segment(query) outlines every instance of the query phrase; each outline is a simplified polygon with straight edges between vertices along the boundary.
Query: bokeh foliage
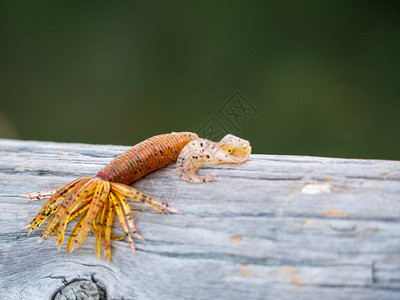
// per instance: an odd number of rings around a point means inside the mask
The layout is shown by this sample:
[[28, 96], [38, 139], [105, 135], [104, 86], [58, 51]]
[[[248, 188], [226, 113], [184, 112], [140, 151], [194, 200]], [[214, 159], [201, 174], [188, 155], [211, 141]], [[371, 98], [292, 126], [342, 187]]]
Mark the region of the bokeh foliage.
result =
[[[0, 1], [0, 137], [73, 142], [106, 143], [130, 145], [155, 134], [186, 130], [195, 131], [212, 116], [216, 117], [228, 131], [251, 141], [255, 153], [299, 154], [346, 157], [400, 159], [400, 16], [397, 2], [373, 1], [188, 1], [177, 2], [95, 1]], [[257, 108], [258, 114], [242, 121], [239, 130], [232, 127], [219, 115], [218, 110], [235, 91], [239, 91]]]

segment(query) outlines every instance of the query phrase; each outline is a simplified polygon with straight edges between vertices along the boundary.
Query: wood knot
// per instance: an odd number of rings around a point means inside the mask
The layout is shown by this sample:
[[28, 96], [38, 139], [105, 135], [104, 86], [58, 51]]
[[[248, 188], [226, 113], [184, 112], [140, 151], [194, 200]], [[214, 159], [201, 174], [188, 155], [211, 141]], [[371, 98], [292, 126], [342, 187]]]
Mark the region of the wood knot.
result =
[[106, 300], [106, 294], [102, 287], [101, 287], [95, 282], [91, 280], [85, 279], [80, 279], [76, 280], [70, 282], [59, 290], [56, 294], [53, 299], [56, 300], [71, 300], [69, 299], [78, 300], [84, 300], [88, 299], [93, 300]]

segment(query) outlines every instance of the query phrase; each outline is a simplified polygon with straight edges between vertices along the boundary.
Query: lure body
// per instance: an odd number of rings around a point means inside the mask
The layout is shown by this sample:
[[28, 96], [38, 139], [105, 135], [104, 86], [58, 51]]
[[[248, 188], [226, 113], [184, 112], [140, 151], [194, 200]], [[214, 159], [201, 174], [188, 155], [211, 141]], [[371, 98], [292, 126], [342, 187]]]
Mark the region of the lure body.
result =
[[[179, 211], [158, 198], [147, 195], [128, 185], [149, 173], [177, 160], [178, 162], [176, 167], [178, 176], [186, 181], [195, 182], [203, 182], [213, 180], [211, 175], [201, 177], [196, 174], [197, 169], [204, 163], [241, 163], [247, 160], [251, 151], [249, 142], [233, 136], [229, 134], [218, 143], [198, 138], [197, 134], [189, 132], [174, 133], [158, 135], [137, 144], [122, 154], [118, 156], [94, 177], [86, 177], [78, 178], [62, 188], [41, 192], [25, 194], [32, 200], [49, 198], [37, 215], [27, 226], [29, 233], [37, 229], [43, 222], [48, 220], [38, 241], [42, 241], [57, 233], [56, 243], [60, 248], [63, 242], [67, 224], [75, 218], [81, 216], [69, 238], [67, 248], [68, 253], [79, 247], [86, 237], [90, 228], [96, 235], [96, 257], [100, 258], [100, 246], [102, 239], [104, 243], [104, 255], [109, 260], [111, 256], [110, 241], [127, 238], [132, 251], [135, 252], [135, 247], [131, 232], [140, 240], [144, 240], [136, 228], [127, 199], [131, 198], [149, 205], [157, 211], [165, 213], [178, 213]], [[118, 219], [124, 233], [124, 237], [115, 237], [110, 234], [115, 214]]]
[[95, 176], [107, 181], [116, 182], [129, 185], [130, 184], [151, 172], [163, 167], [171, 162], [175, 161], [187, 143], [198, 138], [197, 134], [189, 132], [182, 132], [178, 133], [174, 133], [158, 135], [148, 139], [134, 146], [130, 149], [118, 156], [112, 161], [102, 170]]

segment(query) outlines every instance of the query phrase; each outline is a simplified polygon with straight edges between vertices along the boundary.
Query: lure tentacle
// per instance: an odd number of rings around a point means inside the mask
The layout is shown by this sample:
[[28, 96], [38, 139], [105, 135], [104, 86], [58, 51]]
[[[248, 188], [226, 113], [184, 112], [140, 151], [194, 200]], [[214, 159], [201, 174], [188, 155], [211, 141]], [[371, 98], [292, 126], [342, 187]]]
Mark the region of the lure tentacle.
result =
[[117, 198], [114, 194], [113, 195], [112, 193], [110, 198], [113, 203], [115, 207], [115, 211], [117, 215], [122, 229], [124, 233], [126, 238], [127, 238], [132, 252], [135, 253], [136, 251], [134, 242], [132, 237], [128, 229], [123, 212], [121, 208], [121, 206]]
[[107, 203], [107, 209], [105, 225], [104, 234], [104, 246], [105, 244], [104, 251], [104, 257], [109, 261], [111, 258], [111, 251], [110, 247], [111, 241], [111, 231], [113, 222], [114, 214], [114, 206], [113, 202], [109, 199]]
[[176, 209], [172, 207], [165, 202], [155, 197], [147, 195], [129, 186], [117, 183], [113, 183], [112, 186], [113, 191], [120, 194], [120, 195], [140, 201], [150, 206], [156, 210], [163, 213], [178, 213], [180, 212]]
[[60, 189], [48, 189], [50, 190], [45, 190], [37, 192], [27, 193], [26, 193], [22, 195], [30, 199], [29, 200], [33, 201], [38, 200], [47, 199], [56, 193]]
[[68, 192], [80, 181], [85, 179], [87, 177], [83, 177], [75, 180], [63, 187], [59, 189], [57, 193], [50, 197], [46, 203], [39, 212], [36, 216], [26, 227], [28, 231], [28, 233], [30, 233], [38, 228], [48, 216], [54, 212], [55, 211], [51, 209], [57, 202], [60, 198], [61, 198]]
[[[60, 220], [59, 221], [60, 218], [68, 220], [68, 214], [67, 216], [66, 212], [68, 209], [70, 204], [78, 194], [83, 186], [91, 179], [89, 178], [84, 178], [78, 182], [65, 196], [65, 200], [61, 203], [60, 204], [58, 208], [52, 215], [52, 220], [47, 223], [45, 228], [42, 233], [41, 238], [43, 239], [47, 239], [53, 228]], [[65, 221], [65, 224], [61, 222], [61, 229], [63, 228], [65, 229], [67, 223]]]
[[[95, 184], [94, 180], [90, 180], [82, 187], [81, 187], [74, 200], [73, 195], [69, 196], [70, 200], [74, 202], [66, 209], [59, 222], [59, 230], [58, 228], [57, 233], [56, 246], [57, 244], [60, 250], [64, 237], [65, 231], [68, 223], [73, 219], [72, 217], [74, 214], [77, 215], [89, 208], [89, 203], [81, 205], [86, 202], [88, 196], [92, 191]], [[67, 199], [62, 202], [69, 202]]]
[[116, 196], [120, 201], [121, 206], [126, 217], [127, 224], [132, 233], [140, 240], [145, 241], [145, 239], [141, 236], [136, 227], [134, 223], [134, 219], [133, 219], [131, 211], [128, 203], [127, 202], [126, 198], [122, 195], [118, 193], [116, 193]]
[[103, 202], [107, 199], [110, 190], [110, 186], [109, 182], [104, 181], [100, 179], [94, 179], [97, 183], [93, 198], [91, 201], [90, 206], [86, 214], [86, 217], [83, 224], [74, 240], [71, 250], [71, 253], [75, 249], [79, 247], [86, 237], [93, 221], [97, 215]]

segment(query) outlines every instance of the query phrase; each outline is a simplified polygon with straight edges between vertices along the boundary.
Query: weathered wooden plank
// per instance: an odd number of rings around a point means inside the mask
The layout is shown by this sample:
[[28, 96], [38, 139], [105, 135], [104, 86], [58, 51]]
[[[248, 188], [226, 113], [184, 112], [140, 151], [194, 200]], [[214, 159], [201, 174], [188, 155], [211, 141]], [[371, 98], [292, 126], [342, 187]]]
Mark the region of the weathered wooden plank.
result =
[[[133, 186], [148, 193], [167, 199], [176, 207], [183, 211], [182, 215], [161, 215], [139, 204], [131, 203], [137, 225], [147, 242], [137, 241], [137, 255], [132, 255], [126, 241], [113, 243], [113, 258], [111, 263], [94, 258], [94, 236], [89, 237], [81, 247], [70, 255], [56, 249], [53, 238], [39, 246], [35, 242], [39, 233], [27, 236], [22, 229], [43, 205], [42, 201], [29, 202], [20, 195], [26, 192], [61, 186], [79, 176], [91, 176], [115, 156], [128, 148], [123, 146], [92, 145], [6, 140], [0, 140], [0, 290], [3, 299], [51, 299], [55, 294], [57, 299], [66, 299], [66, 295], [73, 295], [76, 287], [88, 283], [87, 294], [100, 297], [104, 291], [109, 299], [192, 299], [241, 299], [246, 298], [313, 299], [400, 299], [400, 162], [392, 161], [268, 155], [251, 155], [250, 160], [242, 165], [206, 166], [199, 173], [211, 172], [216, 180], [206, 184], [191, 184], [179, 180], [172, 165], [156, 172], [137, 182]], [[74, 280], [75, 287], [70, 286], [57, 295], [58, 290]]]

